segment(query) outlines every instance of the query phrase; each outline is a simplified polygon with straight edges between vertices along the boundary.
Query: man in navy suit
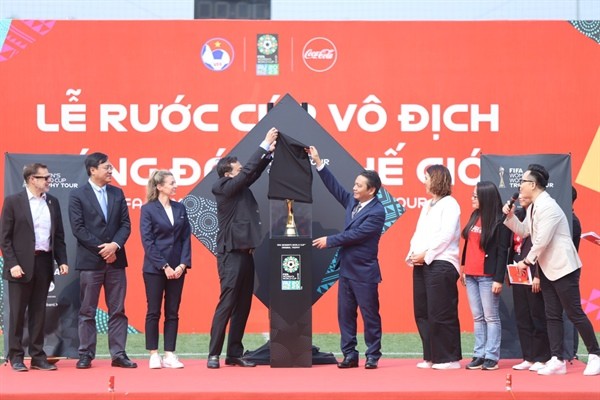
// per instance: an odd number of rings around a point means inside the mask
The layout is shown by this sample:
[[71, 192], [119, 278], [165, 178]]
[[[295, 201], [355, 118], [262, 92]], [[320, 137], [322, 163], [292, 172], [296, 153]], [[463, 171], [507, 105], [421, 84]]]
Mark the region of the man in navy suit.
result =
[[277, 129], [271, 128], [261, 144], [243, 167], [235, 156], [223, 157], [216, 165], [218, 177], [212, 188], [217, 204], [217, 215], [219, 230], [217, 236], [217, 264], [221, 290], [211, 327], [209, 350], [207, 368], [215, 369], [220, 367], [219, 357], [223, 347], [226, 327], [229, 322], [229, 331], [225, 364], [246, 367], [255, 367], [255, 363], [243, 358], [243, 349], [242, 339], [250, 310], [254, 285], [254, 249], [261, 244], [262, 238], [259, 208], [250, 187], [260, 176], [271, 161], [271, 154], [274, 150], [278, 133]]
[[87, 183], [71, 192], [69, 204], [69, 216], [73, 234], [77, 240], [76, 269], [80, 271], [80, 293], [81, 305], [78, 324], [80, 344], [79, 349], [79, 360], [75, 366], [80, 369], [90, 368], [96, 352], [97, 331], [95, 318], [101, 289], [104, 286], [105, 298], [108, 309], [108, 333], [109, 349], [112, 359], [112, 367], [136, 368], [137, 364], [130, 360], [125, 352], [128, 322], [124, 307], [127, 284], [125, 270], [127, 260], [124, 246], [131, 232], [131, 226], [127, 204], [122, 190], [111, 185], [113, 167], [104, 153], [92, 153], [85, 158], [85, 166], [89, 179]]
[[367, 347], [365, 369], [376, 369], [381, 355], [381, 340], [382, 332], [379, 306], [378, 285], [381, 281], [381, 274], [378, 259], [378, 246], [385, 220], [385, 209], [376, 196], [381, 186], [381, 180], [375, 171], [365, 170], [358, 175], [353, 186], [353, 194], [342, 187], [320, 158], [317, 149], [312, 145], [308, 151], [316, 165], [320, 177], [329, 191], [345, 209], [345, 227], [343, 232], [313, 240], [313, 246], [319, 249], [341, 246], [339, 257], [338, 318], [341, 334], [341, 349], [345, 359], [337, 364], [339, 368], [358, 368], [357, 338], [357, 307], [359, 307], [364, 321], [364, 336]]
[[43, 349], [46, 303], [49, 287], [54, 275], [53, 260], [58, 263], [60, 275], [68, 273], [67, 256], [61, 212], [58, 199], [48, 193], [51, 177], [45, 164], [35, 163], [24, 166], [23, 175], [26, 186], [25, 190], [7, 197], [4, 202], [1, 219], [0, 240], [4, 262], [3, 278], [8, 281], [8, 293], [10, 316], [8, 323], [8, 358], [14, 371], [23, 372], [29, 371], [23, 362], [24, 351], [22, 342], [26, 312], [28, 316], [28, 330], [30, 341], [28, 350], [31, 357], [31, 368], [39, 370], [57, 370], [56, 366], [47, 362], [47, 356]]

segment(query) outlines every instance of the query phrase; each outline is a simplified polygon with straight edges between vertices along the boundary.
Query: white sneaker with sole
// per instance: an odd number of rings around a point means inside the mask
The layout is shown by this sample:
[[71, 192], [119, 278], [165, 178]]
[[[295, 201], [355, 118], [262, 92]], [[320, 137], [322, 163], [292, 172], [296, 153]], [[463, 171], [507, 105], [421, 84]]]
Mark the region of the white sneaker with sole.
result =
[[461, 368], [460, 363], [457, 361], [452, 361], [454, 362], [450, 362], [433, 364], [431, 368], [433, 369], [440, 370], [459, 369]]
[[149, 368], [152, 369], [158, 369], [162, 368], [162, 360], [161, 356], [157, 353], [153, 353], [155, 354], [151, 354], [149, 362]]
[[563, 375], [567, 373], [566, 365], [565, 361], [558, 360], [557, 356], [553, 356], [546, 364], [544, 367], [536, 372], [540, 375]]
[[546, 363], [540, 362], [536, 362], [529, 368], [529, 372], [530, 371], [536, 372], [545, 367]]
[[583, 373], [583, 375], [588, 376], [600, 375], [600, 357], [597, 355], [593, 354], [589, 354], [588, 361], [587, 365]]
[[429, 361], [425, 361], [425, 360], [416, 364], [417, 368], [425, 369], [429, 369], [432, 368], [433, 363]]
[[184, 368], [184, 363], [180, 362], [178, 358], [175, 354], [171, 353], [163, 358], [163, 367], [166, 368], [171, 368], [175, 369]]
[[533, 363], [529, 361], [525, 360], [524, 361], [516, 365], [512, 366], [512, 369], [517, 370], [529, 370], [529, 368], [533, 366]]

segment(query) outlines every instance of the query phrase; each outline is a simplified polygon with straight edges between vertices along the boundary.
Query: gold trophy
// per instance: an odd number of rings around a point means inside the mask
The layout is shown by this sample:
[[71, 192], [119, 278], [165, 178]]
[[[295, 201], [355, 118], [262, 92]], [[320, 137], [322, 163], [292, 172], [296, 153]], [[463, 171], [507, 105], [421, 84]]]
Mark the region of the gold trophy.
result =
[[298, 233], [294, 218], [293, 211], [293, 204], [294, 200], [289, 199], [285, 199], [286, 202], [288, 210], [287, 220], [285, 232], [285, 236], [288, 237], [294, 237], [298, 236]]

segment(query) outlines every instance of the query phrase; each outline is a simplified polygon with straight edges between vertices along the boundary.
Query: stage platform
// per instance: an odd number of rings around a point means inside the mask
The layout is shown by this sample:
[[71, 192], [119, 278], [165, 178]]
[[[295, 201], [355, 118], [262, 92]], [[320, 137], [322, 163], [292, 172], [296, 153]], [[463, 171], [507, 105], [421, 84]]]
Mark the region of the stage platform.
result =
[[[148, 359], [138, 359], [139, 368], [130, 370], [110, 367], [110, 360], [94, 360], [92, 369], [77, 371], [74, 360], [60, 360], [57, 372], [33, 371], [22, 373], [14, 372], [9, 365], [0, 367], [0, 400], [37, 400], [110, 399], [178, 400], [203, 399], [283, 399], [287, 400], [322, 399], [332, 400], [343, 399], [423, 399], [490, 400], [497, 399], [550, 400], [555, 399], [600, 400], [600, 376], [589, 377], [581, 375], [586, 365], [578, 361], [568, 366], [568, 375], [547, 377], [527, 371], [515, 371], [510, 368], [516, 360], [501, 360], [499, 371], [464, 370], [467, 360], [462, 360], [463, 369], [443, 371], [417, 369], [415, 365], [419, 360], [382, 358], [379, 369], [366, 371], [363, 367], [341, 371], [334, 364], [297, 369], [262, 367], [248, 368], [224, 366], [217, 370], [206, 369], [206, 359], [183, 359], [186, 368], [179, 370], [149, 370]], [[511, 390], [507, 390], [507, 373], [512, 377]], [[113, 377], [114, 391], [108, 390]]]

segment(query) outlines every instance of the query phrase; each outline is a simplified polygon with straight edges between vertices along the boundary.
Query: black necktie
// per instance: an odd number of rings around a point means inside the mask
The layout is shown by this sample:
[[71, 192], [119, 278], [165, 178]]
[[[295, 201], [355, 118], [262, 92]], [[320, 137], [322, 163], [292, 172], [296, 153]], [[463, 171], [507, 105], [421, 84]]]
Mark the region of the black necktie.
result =
[[360, 203], [356, 205], [352, 212], [352, 218], [354, 218], [357, 213], [358, 213], [361, 208], [361, 207]]

